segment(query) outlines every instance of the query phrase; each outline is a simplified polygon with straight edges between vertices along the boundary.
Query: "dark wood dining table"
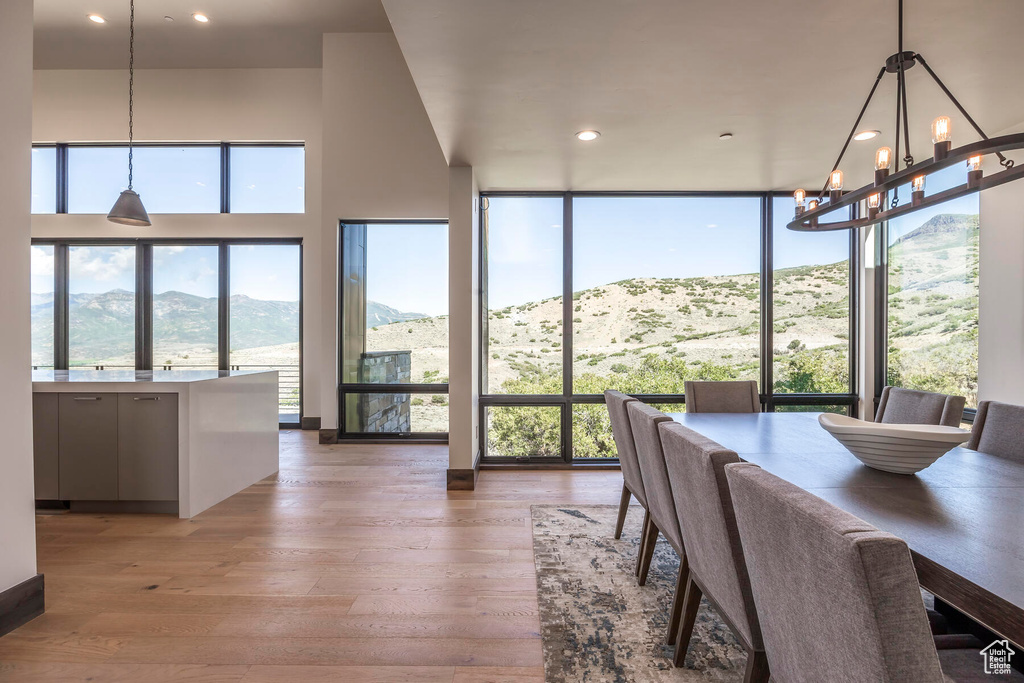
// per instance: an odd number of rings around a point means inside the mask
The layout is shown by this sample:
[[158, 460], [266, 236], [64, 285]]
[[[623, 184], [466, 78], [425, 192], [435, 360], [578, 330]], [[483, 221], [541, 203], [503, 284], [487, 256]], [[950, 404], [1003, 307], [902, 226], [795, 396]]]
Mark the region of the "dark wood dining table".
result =
[[818, 424], [818, 413], [791, 413], [741, 414], [669, 414], [675, 420], [734, 451], [744, 460], [755, 464], [883, 530], [904, 539], [909, 546], [922, 586], [950, 605], [1016, 644], [1024, 647], [1024, 463], [960, 447], [953, 449], [927, 468], [914, 475], [894, 474], [866, 467]]

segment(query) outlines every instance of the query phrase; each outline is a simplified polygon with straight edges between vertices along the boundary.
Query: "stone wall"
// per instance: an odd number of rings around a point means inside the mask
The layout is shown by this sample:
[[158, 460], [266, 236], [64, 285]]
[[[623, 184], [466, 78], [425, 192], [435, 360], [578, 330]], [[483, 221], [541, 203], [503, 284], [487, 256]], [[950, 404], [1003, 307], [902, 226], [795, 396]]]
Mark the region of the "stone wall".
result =
[[[411, 394], [387, 393], [379, 394], [361, 394], [359, 403], [360, 429], [363, 433], [394, 433], [411, 431]], [[411, 382], [411, 351], [387, 351], [362, 353], [362, 382], [377, 384], [402, 384]]]

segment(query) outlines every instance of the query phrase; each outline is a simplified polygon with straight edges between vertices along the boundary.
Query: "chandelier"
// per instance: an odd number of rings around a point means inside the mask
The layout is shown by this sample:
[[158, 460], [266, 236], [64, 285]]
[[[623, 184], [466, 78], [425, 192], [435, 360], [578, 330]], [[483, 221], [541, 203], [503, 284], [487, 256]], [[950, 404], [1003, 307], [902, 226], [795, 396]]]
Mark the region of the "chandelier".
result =
[[[796, 206], [794, 218], [786, 227], [798, 231], [829, 231], [867, 226], [1024, 177], [1024, 167], [1014, 168], [1014, 161], [1005, 157], [1003, 151], [1024, 148], [1024, 133], [989, 138], [931, 68], [921, 54], [903, 49], [903, 0], [898, 1], [898, 52], [888, 58], [879, 72], [826, 182], [816, 197], [809, 198], [802, 188], [793, 193]], [[895, 151], [887, 146], [879, 148], [875, 155], [874, 182], [853, 191], [843, 192], [843, 174], [840, 164], [882, 79], [888, 72], [896, 75]], [[980, 141], [952, 149], [951, 120], [946, 116], [939, 116], [932, 124], [933, 157], [916, 163], [910, 149], [906, 71], [919, 63], [980, 137]], [[926, 194], [926, 179], [931, 174], [960, 163], [967, 165], [963, 184], [940, 192]], [[865, 214], [853, 219], [835, 222], [819, 222], [819, 217], [864, 201], [866, 206]], [[986, 176], [982, 170], [983, 156], [995, 154], [1003, 170]], [[911, 184], [911, 199], [909, 203], [899, 203], [898, 187]], [[900, 170], [901, 129], [906, 150], [902, 160], [905, 167]]]

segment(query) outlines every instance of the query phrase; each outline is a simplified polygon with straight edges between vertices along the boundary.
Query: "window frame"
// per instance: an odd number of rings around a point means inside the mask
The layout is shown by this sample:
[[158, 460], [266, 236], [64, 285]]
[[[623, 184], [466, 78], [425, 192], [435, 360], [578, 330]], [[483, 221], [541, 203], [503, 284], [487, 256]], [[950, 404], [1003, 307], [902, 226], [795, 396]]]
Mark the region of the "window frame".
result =
[[[573, 197], [613, 197], [624, 198], [667, 197], [714, 198], [721, 199], [754, 197], [760, 199], [760, 324], [759, 347], [760, 361], [759, 394], [763, 412], [773, 412], [777, 406], [847, 406], [849, 415], [856, 416], [859, 396], [857, 392], [858, 324], [860, 277], [859, 229], [850, 230], [849, 307], [849, 392], [844, 394], [816, 394], [774, 393], [773, 330], [774, 294], [772, 198], [788, 196], [784, 191], [732, 191], [712, 192], [690, 191], [661, 192], [609, 191], [541, 191], [489, 191], [480, 193], [479, 222], [480, 245], [478, 266], [480, 275], [479, 320], [479, 409], [481, 462], [488, 464], [516, 464], [553, 467], [615, 465], [618, 458], [574, 458], [573, 453], [572, 417], [574, 405], [604, 404], [603, 394], [573, 394]], [[486, 211], [491, 197], [561, 197], [563, 202], [562, 295], [562, 394], [538, 395], [491, 394], [486, 392], [489, 351], [487, 286], [488, 282], [488, 252]], [[518, 458], [491, 456], [487, 451], [486, 417], [489, 406], [561, 406], [561, 459], [536, 457]], [[636, 398], [651, 403], [686, 403], [684, 394], [635, 394]]]
[[[219, 214], [232, 213], [231, 208], [230, 186], [231, 148], [260, 148], [305, 147], [305, 142], [298, 141], [264, 142], [133, 142], [134, 148], [206, 148], [219, 149], [219, 191], [220, 195]], [[100, 215], [98, 214], [71, 214], [68, 209], [69, 183], [69, 149], [119, 148], [128, 146], [127, 140], [118, 142], [62, 143], [33, 143], [32, 148], [56, 148], [56, 209], [55, 213], [33, 214], [34, 215]], [[305, 215], [305, 204], [303, 212], [274, 213], [270, 212], [261, 214], [247, 213], [241, 215]], [[217, 215], [209, 212], [198, 213], [182, 212], [157, 215]], [[306, 181], [304, 168], [303, 180], [304, 188]]]
[[297, 422], [279, 422], [280, 428], [300, 428], [303, 417], [303, 325], [304, 313], [303, 271], [304, 261], [302, 238], [167, 238], [32, 238], [32, 246], [54, 246], [54, 370], [67, 370], [69, 366], [69, 247], [91, 247], [118, 246], [135, 248], [136, 267], [135, 310], [135, 371], [153, 371], [153, 246], [218, 246], [218, 370], [231, 371], [230, 353], [230, 247], [242, 245], [293, 245], [299, 248], [299, 409]]
[[[344, 307], [344, 278], [339, 276], [337, 296], [338, 306], [337, 330], [338, 374], [337, 378], [338, 430], [338, 443], [372, 442], [387, 443], [395, 442], [429, 444], [448, 444], [450, 432], [398, 432], [392, 433], [370, 432], [350, 432], [346, 430], [346, 399], [348, 395], [385, 394], [416, 394], [449, 395], [449, 383], [412, 383], [402, 384], [344, 383], [341, 379], [341, 369], [344, 365], [343, 329], [345, 312]], [[338, 221], [338, 264], [344, 264], [344, 240], [341, 233], [347, 225], [443, 225], [449, 228], [447, 234], [450, 243], [449, 219], [430, 218], [426, 219], [344, 219]]]

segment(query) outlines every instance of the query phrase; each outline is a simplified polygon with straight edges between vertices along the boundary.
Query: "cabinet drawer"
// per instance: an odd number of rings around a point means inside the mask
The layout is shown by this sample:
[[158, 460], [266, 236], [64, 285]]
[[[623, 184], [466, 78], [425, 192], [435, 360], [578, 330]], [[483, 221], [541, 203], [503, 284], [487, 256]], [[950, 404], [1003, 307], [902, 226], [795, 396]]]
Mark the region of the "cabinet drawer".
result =
[[126, 501], [176, 501], [178, 497], [178, 417], [177, 394], [118, 394], [118, 499]]
[[40, 500], [59, 500], [59, 484], [58, 393], [33, 393], [33, 428], [35, 499]]
[[62, 500], [95, 500], [110, 501], [117, 500], [118, 453], [117, 436], [118, 413], [117, 395], [110, 393], [61, 393], [58, 400], [59, 466], [59, 492]]

